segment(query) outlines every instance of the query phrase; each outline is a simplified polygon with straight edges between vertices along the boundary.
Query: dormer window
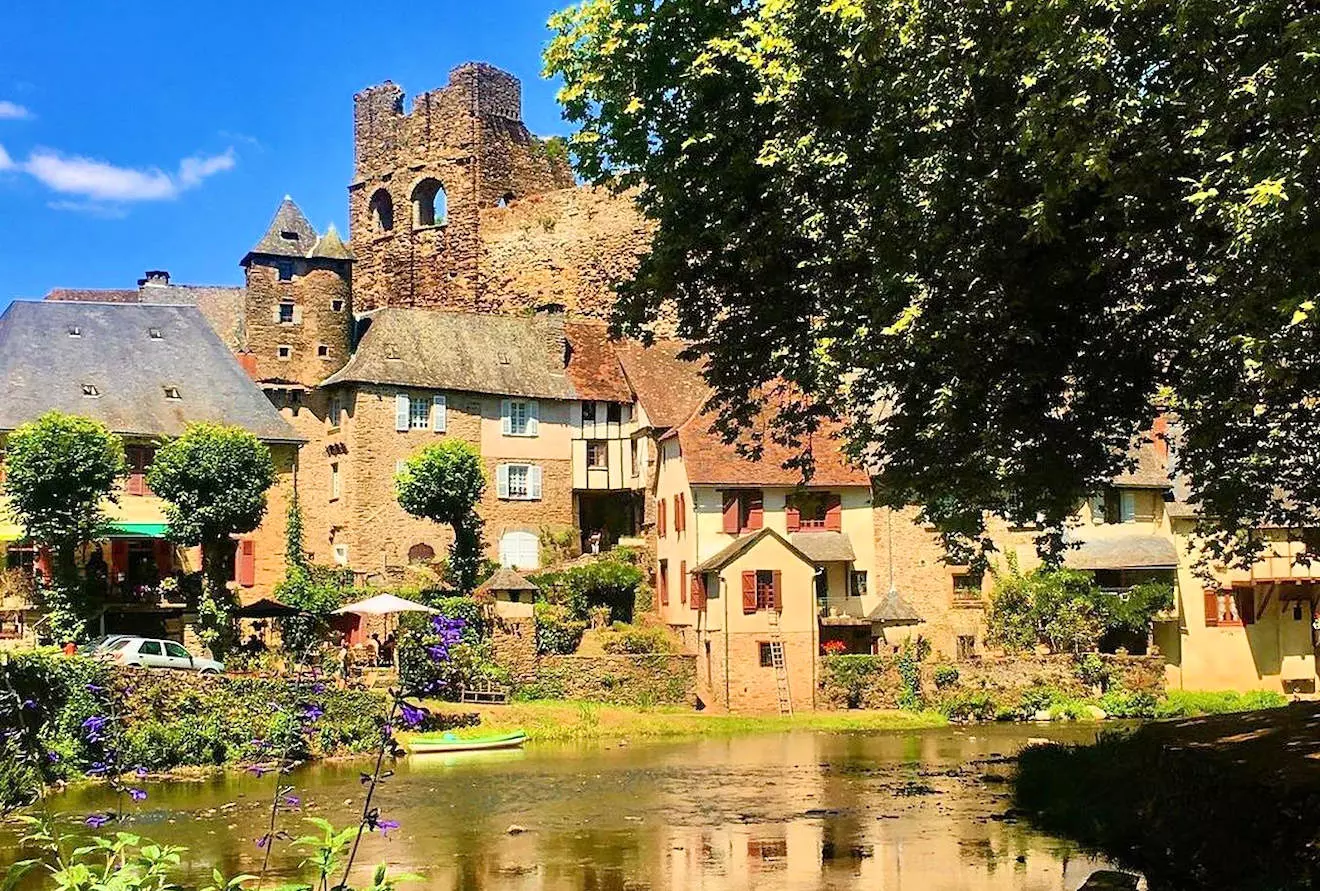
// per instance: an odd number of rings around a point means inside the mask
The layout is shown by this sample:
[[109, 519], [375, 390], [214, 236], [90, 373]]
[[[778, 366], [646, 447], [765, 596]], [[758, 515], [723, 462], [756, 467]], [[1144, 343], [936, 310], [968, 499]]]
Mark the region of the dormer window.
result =
[[93, 384], [85, 383], [81, 385], [82, 396], [90, 398], [95, 398], [100, 396], [100, 390]]
[[288, 230], [283, 230], [280, 234], [281, 238], [287, 241], [296, 242], [299, 236], [296, 232]]
[[497, 360], [500, 365], [510, 365], [510, 360], [508, 354], [505, 352], [501, 351], [497, 353]]
[[149, 338], [153, 340], [159, 340], [163, 339], [162, 329], [155, 327], [150, 327], [148, 330]]
[[181, 394], [178, 388], [173, 386], [165, 386], [163, 389], [165, 398], [169, 400], [181, 400]]
[[393, 343], [386, 343], [386, 358], [389, 360], [398, 360], [401, 358], [396, 347]]
[[80, 326], [70, 326], [68, 329], [68, 337], [82, 337], [82, 331]]

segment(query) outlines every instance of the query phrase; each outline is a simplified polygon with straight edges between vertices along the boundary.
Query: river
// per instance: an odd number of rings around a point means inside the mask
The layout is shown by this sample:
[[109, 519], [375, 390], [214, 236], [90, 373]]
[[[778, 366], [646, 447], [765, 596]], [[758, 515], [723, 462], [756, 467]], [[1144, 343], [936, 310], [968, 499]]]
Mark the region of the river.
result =
[[[1095, 727], [989, 725], [913, 732], [860, 734], [791, 733], [661, 742], [534, 744], [521, 751], [404, 758], [377, 794], [383, 817], [400, 824], [387, 838], [373, 833], [364, 843], [358, 884], [366, 884], [370, 866], [382, 860], [424, 878], [404, 889], [818, 889], [1075, 891], [1104, 862], [1087, 857], [1068, 842], [1035, 831], [1009, 814], [1009, 757], [1032, 735], [1083, 742], [1094, 738]], [[254, 872], [263, 857], [254, 840], [263, 835], [273, 778], [233, 772], [201, 781], [147, 782], [148, 800], [132, 806], [134, 833], [186, 847], [180, 878], [203, 882], [217, 864], [224, 873]], [[302, 803], [280, 819], [294, 833], [304, 832], [303, 816], [322, 816], [342, 826], [355, 818], [364, 794], [357, 762], [304, 766], [289, 779]], [[109, 806], [105, 789], [83, 786], [53, 798], [57, 810], [80, 814]], [[298, 878], [301, 853], [278, 841], [271, 858], [281, 880]], [[0, 850], [14, 851], [11, 835], [0, 838]]]

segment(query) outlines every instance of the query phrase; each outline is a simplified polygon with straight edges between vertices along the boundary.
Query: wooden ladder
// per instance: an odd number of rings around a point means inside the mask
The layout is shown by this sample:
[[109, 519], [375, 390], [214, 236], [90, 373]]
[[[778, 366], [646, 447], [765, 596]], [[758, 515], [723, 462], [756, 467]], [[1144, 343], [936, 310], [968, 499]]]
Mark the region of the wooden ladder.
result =
[[769, 613], [770, 639], [770, 653], [776, 679], [779, 714], [792, 716], [793, 712], [789, 682], [786, 667], [784, 645], [780, 634], [779, 615], [777, 611], [772, 609]]

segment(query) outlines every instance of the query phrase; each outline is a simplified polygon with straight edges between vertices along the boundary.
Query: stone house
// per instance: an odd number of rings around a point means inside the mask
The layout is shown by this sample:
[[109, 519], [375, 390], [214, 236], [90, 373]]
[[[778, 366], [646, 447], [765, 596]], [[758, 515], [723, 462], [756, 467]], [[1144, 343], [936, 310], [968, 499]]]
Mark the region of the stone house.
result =
[[[190, 422], [208, 421], [239, 425], [270, 446], [278, 477], [269, 495], [266, 518], [257, 530], [234, 541], [234, 581], [245, 600], [269, 590], [283, 573], [283, 526], [286, 504], [294, 488], [300, 436], [282, 418], [253, 383], [197, 306], [116, 303], [14, 302], [0, 318], [0, 436], [50, 410], [97, 419], [124, 439], [129, 472], [115, 502], [107, 505], [110, 533], [78, 557], [88, 568], [88, 577], [102, 587], [102, 606], [97, 625], [102, 632], [129, 632], [182, 638], [191, 618], [184, 600], [163, 583], [179, 573], [199, 568], [199, 554], [168, 542], [162, 503], [148, 488], [145, 474], [160, 439], [181, 434]], [[5, 544], [7, 569], [39, 571], [47, 559], [22, 542], [22, 530], [9, 520], [0, 529]], [[7, 626], [21, 635], [40, 620], [30, 603], [21, 605]]]

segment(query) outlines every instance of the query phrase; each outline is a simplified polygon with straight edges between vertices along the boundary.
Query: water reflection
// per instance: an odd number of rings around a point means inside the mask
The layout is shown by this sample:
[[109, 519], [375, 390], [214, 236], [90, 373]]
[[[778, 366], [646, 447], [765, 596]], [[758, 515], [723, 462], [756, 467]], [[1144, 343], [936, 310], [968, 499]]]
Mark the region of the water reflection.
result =
[[[1076, 889], [1100, 863], [1081, 857], [1066, 844], [1007, 819], [1006, 755], [1016, 751], [1027, 735], [1013, 726], [881, 735], [832, 735], [801, 733], [653, 744], [530, 747], [527, 751], [417, 757], [403, 761], [379, 798], [384, 816], [402, 824], [388, 839], [373, 835], [363, 844], [363, 869], [382, 860], [426, 877], [421, 889], [856, 889]], [[185, 868], [200, 879], [216, 864], [225, 872], [253, 871], [262, 857], [253, 840], [260, 836], [271, 778], [230, 775], [202, 782], [171, 782], [150, 787], [150, 808], [139, 813], [137, 830], [146, 836], [188, 846]], [[312, 766], [296, 775], [304, 813], [343, 822], [360, 807], [362, 792], [355, 763]], [[60, 808], [83, 813], [103, 804], [99, 791], [83, 789], [61, 797]], [[282, 878], [297, 877], [300, 854], [283, 845], [271, 857]], [[1056, 734], [1086, 735], [1088, 730], [1062, 728]], [[300, 832], [292, 815], [285, 827]]]

